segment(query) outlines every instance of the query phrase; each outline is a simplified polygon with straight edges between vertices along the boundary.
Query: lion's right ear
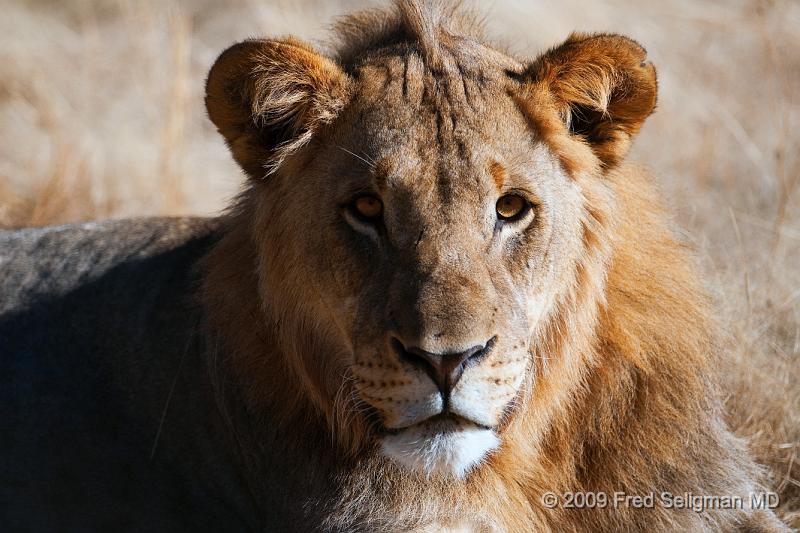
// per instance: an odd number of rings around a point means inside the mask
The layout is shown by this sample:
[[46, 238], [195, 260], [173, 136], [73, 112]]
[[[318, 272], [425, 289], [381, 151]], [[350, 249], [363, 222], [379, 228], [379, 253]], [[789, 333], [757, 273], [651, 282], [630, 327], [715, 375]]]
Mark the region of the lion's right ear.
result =
[[619, 163], [626, 154], [633, 138], [655, 108], [657, 96], [657, 81], [655, 68], [646, 59], [646, 52], [642, 46], [627, 37], [611, 34], [586, 35], [573, 34], [562, 44], [546, 52], [529, 66], [525, 75], [531, 88], [543, 90], [550, 95], [557, 111], [569, 132], [585, 141], [607, 169]]
[[224, 137], [236, 162], [253, 178], [262, 178], [275, 171], [287, 156], [308, 142], [321, 125], [330, 122], [347, 102], [351, 80], [333, 61], [316, 52], [312, 47], [294, 39], [278, 40], [248, 40], [232, 46], [221, 54], [210, 71], [206, 85], [206, 105], [210, 118]]

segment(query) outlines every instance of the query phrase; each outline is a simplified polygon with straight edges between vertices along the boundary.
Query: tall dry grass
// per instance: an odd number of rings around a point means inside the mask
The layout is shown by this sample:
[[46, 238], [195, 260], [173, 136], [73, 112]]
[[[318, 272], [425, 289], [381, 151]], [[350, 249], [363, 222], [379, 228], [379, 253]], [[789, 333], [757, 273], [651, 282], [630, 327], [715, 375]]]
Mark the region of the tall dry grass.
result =
[[[800, 187], [800, 4], [791, 0], [669, 1], [514, 1], [483, 4], [491, 32], [516, 53], [530, 55], [561, 40], [572, 30], [623, 32], [645, 43], [660, 72], [660, 105], [638, 139], [633, 156], [659, 175], [665, 199], [696, 244], [709, 281], [718, 299], [732, 357], [725, 371], [731, 423], [769, 467], [783, 497], [782, 513], [800, 528]], [[250, 36], [292, 33], [311, 40], [324, 36], [325, 23], [344, 11], [364, 6], [363, 2], [204, 0], [189, 2], [145, 0], [5, 0], [0, 19], [0, 226], [41, 225], [96, 218], [165, 214], [209, 214], [217, 212], [233, 194], [242, 178], [204, 114], [202, 95], [204, 77], [217, 53], [231, 42]]]

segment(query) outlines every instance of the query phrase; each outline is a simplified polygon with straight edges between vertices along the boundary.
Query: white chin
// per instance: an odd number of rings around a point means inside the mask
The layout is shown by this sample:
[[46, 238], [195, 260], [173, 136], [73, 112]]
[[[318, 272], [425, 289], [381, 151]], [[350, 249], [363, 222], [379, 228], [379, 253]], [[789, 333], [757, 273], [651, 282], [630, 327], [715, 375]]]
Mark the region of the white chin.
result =
[[409, 469], [421, 472], [428, 476], [435, 474], [462, 478], [485, 458], [493, 450], [498, 447], [500, 441], [492, 430], [465, 423], [452, 428], [449, 423], [441, 427], [431, 427], [424, 423], [406, 429], [399, 433], [385, 436], [382, 442], [382, 454]]

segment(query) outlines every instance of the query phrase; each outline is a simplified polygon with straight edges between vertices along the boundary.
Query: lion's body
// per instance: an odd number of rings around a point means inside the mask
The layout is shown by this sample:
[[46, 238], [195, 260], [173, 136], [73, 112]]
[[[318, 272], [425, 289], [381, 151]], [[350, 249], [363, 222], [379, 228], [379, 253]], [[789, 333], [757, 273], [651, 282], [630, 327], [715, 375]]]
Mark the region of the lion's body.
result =
[[[342, 43], [334, 60], [295, 39], [246, 41], [224, 51], [209, 74], [205, 100], [212, 119], [250, 179], [235, 204], [217, 222], [136, 222], [24, 232], [0, 237], [2, 365], [13, 370], [3, 377], [3, 473], [1, 512], [17, 525], [31, 512], [36, 530], [60, 525], [108, 529], [237, 529], [353, 531], [782, 531], [772, 511], [753, 508], [750, 494], [763, 489], [760, 471], [724, 423], [714, 371], [723, 363], [713, 316], [686, 245], [678, 238], [649, 177], [623, 160], [634, 135], [656, 104], [656, 73], [639, 44], [615, 35], [576, 35], [527, 65], [484, 43], [453, 15], [408, 0], [389, 12], [352, 16], [339, 25]], [[733, 498], [734, 508], [669, 508], [660, 501], [663, 493]], [[545, 493], [603, 493], [606, 504], [580, 510], [546, 506]], [[614, 495], [657, 498], [652, 507], [627, 504]]]

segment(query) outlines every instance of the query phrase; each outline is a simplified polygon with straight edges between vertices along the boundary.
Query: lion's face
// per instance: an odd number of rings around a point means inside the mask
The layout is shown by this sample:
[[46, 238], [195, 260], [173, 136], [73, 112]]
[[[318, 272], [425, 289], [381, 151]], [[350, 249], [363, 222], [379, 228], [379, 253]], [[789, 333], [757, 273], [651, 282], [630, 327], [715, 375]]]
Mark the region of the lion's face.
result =
[[499, 71], [481, 82], [466, 80], [428, 101], [424, 91], [433, 91], [435, 81], [416, 63], [395, 57], [365, 69], [361, 76], [372, 81], [356, 95], [326, 138], [320, 141], [305, 171], [304, 183], [291, 185], [293, 192], [281, 197], [279, 209], [295, 214], [291, 226], [301, 229], [301, 236], [290, 245], [302, 248], [291, 255], [306, 258], [306, 283], [324, 300], [322, 320], [338, 324], [341, 345], [347, 346], [347, 367], [359, 399], [379, 413], [384, 452], [399, 461], [427, 471], [438, 470], [462, 474], [496, 446], [531, 367], [529, 345], [531, 334], [554, 301], [563, 277], [577, 253], [581, 195], [545, 145], [539, 141], [506, 89], [508, 79]]
[[[310, 398], [337, 423], [360, 416], [376, 422], [380, 452], [401, 464], [426, 473], [463, 476], [502, 442], [504, 432], [536, 385], [537, 370], [546, 363], [546, 355], [532, 356], [532, 341], [554, 308], [573, 286], [586, 242], [586, 220], [590, 218], [583, 190], [525, 108], [525, 67], [504, 55], [466, 39], [441, 54], [433, 70], [414, 50], [379, 54], [352, 65], [348, 74], [301, 43], [292, 40], [243, 42], [223, 54], [209, 77], [208, 109], [242, 167], [255, 176], [265, 164], [274, 171], [269, 178], [255, 181], [248, 196], [256, 213], [253, 232], [260, 254], [261, 294], [285, 351], [294, 354], [291, 364], [306, 384]], [[601, 115], [587, 113], [574, 122], [588, 137], [597, 135], [598, 158], [613, 165], [616, 143]], [[641, 49], [627, 40], [602, 37], [629, 48], [625, 61], [646, 70]], [[557, 121], [571, 105], [545, 110]], [[569, 77], [555, 73], [551, 95]], [[627, 135], [639, 128], [619, 119]]]

